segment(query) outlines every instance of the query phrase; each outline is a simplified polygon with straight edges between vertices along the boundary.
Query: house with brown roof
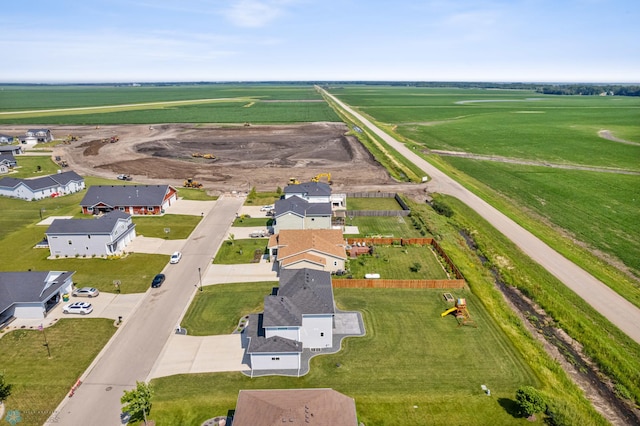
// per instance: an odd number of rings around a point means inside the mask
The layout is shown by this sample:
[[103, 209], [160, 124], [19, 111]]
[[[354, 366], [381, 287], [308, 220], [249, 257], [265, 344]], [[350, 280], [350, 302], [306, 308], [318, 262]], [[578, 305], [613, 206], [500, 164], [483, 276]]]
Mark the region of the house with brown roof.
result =
[[280, 269], [296, 269], [305, 268], [333, 272], [344, 270], [347, 257], [345, 248], [346, 244], [341, 230], [333, 229], [309, 229], [305, 230], [282, 230], [269, 238], [268, 248], [272, 259], [277, 262]]
[[261, 390], [240, 390], [235, 411], [232, 422], [233, 426], [271, 426], [280, 425], [303, 426], [358, 426], [355, 399], [329, 388], [315, 389]]

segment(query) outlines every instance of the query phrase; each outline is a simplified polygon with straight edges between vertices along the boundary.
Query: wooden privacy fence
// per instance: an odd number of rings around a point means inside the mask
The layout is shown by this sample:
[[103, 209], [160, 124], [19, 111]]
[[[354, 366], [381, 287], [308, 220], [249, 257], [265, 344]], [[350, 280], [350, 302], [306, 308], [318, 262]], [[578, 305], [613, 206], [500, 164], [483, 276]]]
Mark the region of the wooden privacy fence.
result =
[[[439, 254], [452, 272], [456, 279], [464, 281], [464, 277], [457, 267], [445, 252], [439, 245], [435, 239], [431, 238], [347, 238], [347, 243], [351, 245], [358, 243], [368, 245], [431, 245], [435, 251]], [[439, 287], [427, 287], [430, 288], [441, 288]]]
[[402, 280], [380, 279], [338, 279], [334, 277], [332, 281], [333, 288], [389, 288], [412, 289], [456, 289], [465, 287], [465, 279], [445, 280]]

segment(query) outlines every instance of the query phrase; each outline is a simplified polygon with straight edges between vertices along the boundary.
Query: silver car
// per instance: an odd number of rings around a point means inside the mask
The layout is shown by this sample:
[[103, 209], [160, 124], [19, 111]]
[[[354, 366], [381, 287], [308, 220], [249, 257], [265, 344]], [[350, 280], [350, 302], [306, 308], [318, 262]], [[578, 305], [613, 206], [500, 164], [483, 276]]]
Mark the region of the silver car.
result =
[[73, 296], [80, 297], [90, 297], [88, 298], [97, 297], [99, 294], [99, 290], [95, 288], [87, 287], [82, 287], [84, 288], [75, 289], [72, 293]]

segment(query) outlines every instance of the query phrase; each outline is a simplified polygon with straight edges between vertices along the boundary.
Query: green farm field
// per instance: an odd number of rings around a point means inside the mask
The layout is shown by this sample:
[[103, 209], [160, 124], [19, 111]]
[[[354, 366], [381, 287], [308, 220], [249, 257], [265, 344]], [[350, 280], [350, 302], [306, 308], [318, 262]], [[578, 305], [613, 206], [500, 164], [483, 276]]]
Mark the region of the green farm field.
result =
[[311, 86], [293, 86], [289, 87], [202, 85], [198, 86], [145, 87], [98, 87], [82, 88], [71, 86], [19, 87], [5, 87], [3, 92], [4, 108], [0, 108], [0, 124], [100, 125], [117, 124], [194, 123], [287, 123], [325, 121], [339, 121], [338, 117]]
[[[442, 156], [442, 161], [465, 173], [498, 193], [510, 198], [512, 204], [523, 211], [533, 211], [555, 226], [563, 228], [582, 242], [620, 260], [640, 277], [640, 242], [637, 225], [640, 208], [640, 99], [628, 97], [570, 96], [550, 96], [522, 90], [490, 90], [378, 87], [351, 86], [330, 90], [333, 94], [419, 147], [499, 156], [540, 163], [540, 167], [517, 165]], [[546, 167], [546, 163], [567, 166], [586, 166], [619, 169], [636, 174], [619, 174], [580, 170], [562, 170]], [[611, 141], [598, 136], [600, 130], [607, 130], [627, 143]]]

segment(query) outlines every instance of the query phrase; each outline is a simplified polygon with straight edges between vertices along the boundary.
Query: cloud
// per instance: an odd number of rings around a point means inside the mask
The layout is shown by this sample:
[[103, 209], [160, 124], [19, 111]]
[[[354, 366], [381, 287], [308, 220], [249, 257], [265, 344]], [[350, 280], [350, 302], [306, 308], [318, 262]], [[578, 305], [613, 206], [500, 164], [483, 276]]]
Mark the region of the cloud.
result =
[[292, 3], [291, 1], [281, 0], [236, 0], [229, 8], [222, 12], [225, 17], [233, 24], [241, 27], [254, 28], [263, 27], [275, 20], [284, 14], [286, 6]]

